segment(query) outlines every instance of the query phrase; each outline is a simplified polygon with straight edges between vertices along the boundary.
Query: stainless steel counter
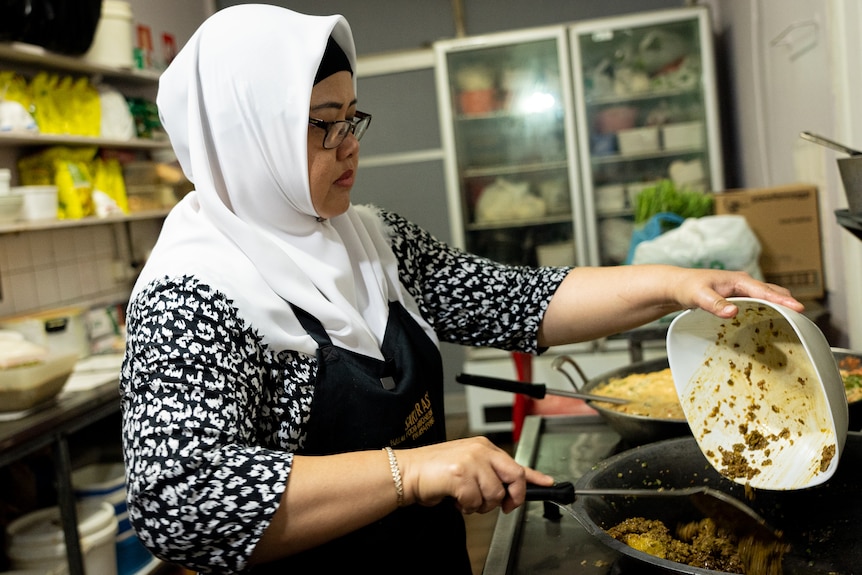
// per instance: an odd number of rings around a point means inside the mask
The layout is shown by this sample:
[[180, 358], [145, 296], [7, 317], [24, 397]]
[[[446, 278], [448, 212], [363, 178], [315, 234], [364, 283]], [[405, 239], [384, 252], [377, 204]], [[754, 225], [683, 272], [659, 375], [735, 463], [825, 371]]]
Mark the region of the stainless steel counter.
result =
[[[572, 516], [564, 513], [559, 518], [545, 518], [545, 505], [541, 502], [530, 502], [508, 515], [499, 514], [483, 573], [487, 575], [520, 574], [543, 575], [559, 574], [578, 575], [602, 575], [620, 572], [617, 564], [621, 556], [604, 545], [587, 532]], [[558, 481], [570, 481], [574, 483], [596, 463], [618, 451], [620, 436], [597, 416], [552, 417], [528, 416], [525, 420], [515, 457], [519, 463], [533, 467], [551, 475]]]

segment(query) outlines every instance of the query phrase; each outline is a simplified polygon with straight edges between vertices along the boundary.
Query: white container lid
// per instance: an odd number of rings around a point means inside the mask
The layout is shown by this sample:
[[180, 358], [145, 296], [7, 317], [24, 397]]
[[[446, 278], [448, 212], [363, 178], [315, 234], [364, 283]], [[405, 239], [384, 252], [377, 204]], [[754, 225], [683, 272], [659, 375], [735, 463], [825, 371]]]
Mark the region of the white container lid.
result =
[[[10, 523], [7, 527], [8, 556], [14, 568], [21, 569], [38, 569], [42, 572], [53, 574], [60, 563], [67, 563], [67, 558], [65, 541], [59, 507], [53, 507], [32, 512]], [[84, 555], [85, 569], [87, 573], [103, 575], [117, 575], [116, 540], [118, 525], [113, 508], [110, 504], [103, 502], [98, 504], [82, 503], [77, 506], [78, 524], [81, 551]]]
[[[7, 528], [10, 555], [16, 555], [15, 551], [25, 550], [29, 548], [34, 551], [43, 550], [49, 546], [60, 545], [65, 551], [65, 538], [62, 526], [59, 507], [52, 507], [32, 512], [10, 523]], [[77, 506], [79, 536], [82, 540], [99, 533], [114, 524], [116, 530], [116, 520], [113, 507], [106, 503], [82, 503]]]
[[72, 474], [72, 485], [77, 492], [90, 494], [107, 494], [123, 488], [125, 484], [125, 468], [122, 462], [108, 463], [91, 464], [76, 470]]

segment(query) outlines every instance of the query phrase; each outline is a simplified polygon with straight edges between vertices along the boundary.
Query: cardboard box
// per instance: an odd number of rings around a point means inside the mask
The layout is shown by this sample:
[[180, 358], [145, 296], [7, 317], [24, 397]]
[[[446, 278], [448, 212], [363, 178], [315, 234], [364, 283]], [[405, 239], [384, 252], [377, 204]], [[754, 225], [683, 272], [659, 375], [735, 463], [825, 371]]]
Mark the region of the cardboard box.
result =
[[743, 215], [761, 243], [760, 265], [766, 281], [789, 288], [796, 298], [807, 299], [819, 299], [825, 294], [817, 187], [806, 184], [796, 184], [773, 188], [730, 190], [715, 194], [715, 214], [720, 215], [728, 214]]

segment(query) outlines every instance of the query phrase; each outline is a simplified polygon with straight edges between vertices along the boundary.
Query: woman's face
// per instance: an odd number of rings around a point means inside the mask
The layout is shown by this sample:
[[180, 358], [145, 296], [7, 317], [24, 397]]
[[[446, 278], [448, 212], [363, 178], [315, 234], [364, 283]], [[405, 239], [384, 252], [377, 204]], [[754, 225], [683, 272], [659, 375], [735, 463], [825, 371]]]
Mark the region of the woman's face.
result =
[[[312, 203], [319, 217], [328, 219], [344, 213], [348, 209], [350, 202], [350, 191], [354, 183], [358, 164], [359, 142], [350, 133], [336, 149], [324, 149], [323, 144], [325, 133], [323, 128], [309, 125], [307, 145], [309, 180]], [[356, 101], [351, 73], [342, 70], [317, 83], [312, 90], [309, 117], [329, 122], [339, 120], [352, 119], [356, 111]]]

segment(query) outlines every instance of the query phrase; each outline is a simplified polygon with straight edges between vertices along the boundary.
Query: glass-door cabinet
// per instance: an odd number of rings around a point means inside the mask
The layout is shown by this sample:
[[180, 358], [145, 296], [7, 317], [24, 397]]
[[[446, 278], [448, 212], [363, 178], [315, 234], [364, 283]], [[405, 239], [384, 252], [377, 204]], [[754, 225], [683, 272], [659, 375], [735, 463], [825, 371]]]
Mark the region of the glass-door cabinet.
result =
[[578, 222], [582, 212], [580, 201], [569, 58], [565, 27], [552, 27], [435, 42], [437, 82], [452, 235], [454, 243], [467, 250], [504, 263], [526, 265], [579, 265], [587, 260]]
[[638, 193], [661, 180], [671, 180], [679, 190], [721, 191], [724, 184], [713, 44], [708, 7], [696, 6], [578, 22], [571, 26], [574, 89], [587, 238], [591, 265], [622, 264], [629, 247]]

